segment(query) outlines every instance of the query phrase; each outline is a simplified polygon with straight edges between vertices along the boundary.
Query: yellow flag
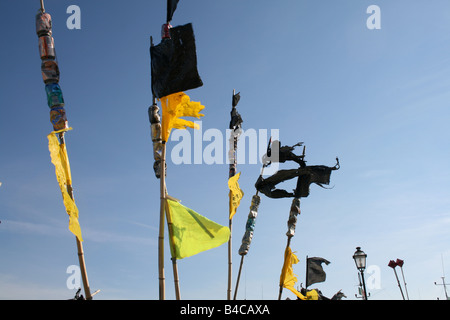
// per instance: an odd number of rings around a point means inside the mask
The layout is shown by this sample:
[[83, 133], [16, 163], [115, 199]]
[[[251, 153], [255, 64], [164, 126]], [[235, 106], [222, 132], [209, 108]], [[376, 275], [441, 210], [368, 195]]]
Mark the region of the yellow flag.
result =
[[230, 229], [206, 218], [193, 210], [182, 205], [179, 202], [168, 199], [166, 199], [172, 222], [172, 227], [173, 233], [171, 249], [173, 257], [180, 259], [191, 256], [196, 254], [219, 246], [227, 242], [230, 236]]
[[60, 144], [54, 131], [47, 136], [49, 143], [49, 149], [52, 163], [54, 164], [55, 168], [56, 177], [62, 193], [64, 206], [69, 217], [69, 230], [81, 241], [83, 241], [81, 233], [81, 230], [78, 219], [78, 210], [75, 203], [68, 193], [66, 185], [71, 185], [71, 178], [70, 165], [65, 144]]
[[160, 100], [162, 105], [162, 140], [167, 142], [172, 128], [177, 129], [186, 129], [186, 127], [197, 129], [200, 127], [194, 122], [179, 118], [182, 117], [194, 117], [199, 118], [205, 115], [198, 113], [205, 108], [200, 102], [195, 102], [191, 101], [189, 96], [182, 92], [178, 92], [161, 98]]
[[240, 188], [238, 182], [240, 176], [240, 172], [231, 177], [228, 181], [228, 186], [230, 190], [229, 199], [230, 197], [229, 214], [229, 219], [233, 219], [232, 218], [236, 212], [236, 211], [240, 204], [240, 202], [244, 194], [242, 190]]
[[294, 288], [295, 283], [297, 282], [297, 276], [293, 273], [293, 269], [292, 264], [298, 264], [299, 260], [296, 255], [292, 251], [290, 247], [287, 247], [285, 251], [285, 258], [280, 279], [280, 285], [294, 293], [298, 297], [302, 300], [318, 300], [318, 294], [316, 290], [310, 290], [304, 295]]
[[293, 269], [292, 264], [296, 264], [300, 261], [299, 260], [296, 255], [292, 251], [290, 247], [287, 247], [285, 251], [285, 257], [281, 275], [280, 278], [280, 285], [281, 285], [286, 288], [289, 287], [293, 287], [297, 281], [297, 276], [293, 273]]

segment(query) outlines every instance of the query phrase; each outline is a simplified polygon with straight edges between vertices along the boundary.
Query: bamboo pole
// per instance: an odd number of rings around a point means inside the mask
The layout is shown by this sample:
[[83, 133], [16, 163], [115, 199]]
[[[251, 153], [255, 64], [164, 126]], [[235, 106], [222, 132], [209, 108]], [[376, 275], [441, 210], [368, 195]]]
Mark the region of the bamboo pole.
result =
[[[175, 247], [173, 245], [173, 234], [172, 221], [169, 207], [167, 201], [170, 197], [167, 192], [166, 179], [166, 142], [162, 141], [161, 122], [158, 113], [158, 108], [156, 104], [156, 99], [154, 96], [152, 105], [149, 109], [149, 118], [151, 126], [155, 163], [156, 166], [154, 166], [156, 175], [160, 180], [160, 218], [158, 251], [159, 285], [160, 288], [159, 295], [160, 300], [165, 300], [165, 285], [164, 262], [164, 219], [167, 219], [169, 238], [169, 242], [172, 255], [172, 263], [173, 269], [176, 299], [180, 301], [180, 295], [178, 273], [176, 258], [174, 254]], [[160, 165], [156, 165], [158, 161]], [[161, 154], [158, 153], [160, 149]]]
[[[281, 300], [282, 293], [283, 289], [283, 285], [284, 284], [280, 283], [279, 293], [278, 298], [278, 300]], [[288, 248], [289, 248], [290, 244], [290, 243], [292, 236], [288, 236], [285, 251], [285, 253]], [[286, 255], [284, 258], [284, 262], [286, 259]], [[283, 264], [284, 266], [284, 263]]]
[[165, 300], [165, 287], [164, 264], [164, 231], [165, 209], [166, 191], [165, 178], [166, 142], [162, 140], [161, 172], [160, 179], [160, 222], [159, 227], [158, 250], [158, 257], [159, 279], [159, 300]]
[[[290, 245], [291, 239], [295, 234], [296, 223], [297, 221], [297, 217], [300, 213], [300, 198], [295, 197], [292, 201], [292, 203], [290, 209], [289, 218], [287, 223], [288, 227], [288, 230], [286, 234], [287, 238], [287, 243], [286, 247], [285, 252]], [[278, 300], [282, 299], [281, 298], [282, 293], [283, 289], [283, 285], [281, 282], [280, 285]]]
[[[247, 253], [245, 252], [240, 252], [241, 256], [240, 264], [238, 272], [238, 274], [236, 282], [234, 295], [233, 300], [236, 300], [238, 288], [239, 286], [240, 278], [243, 265], [244, 258]], [[249, 217], [252, 212], [253, 208], [253, 197], [252, 198], [252, 203], [250, 207], [250, 211]], [[257, 190], [254, 196], [255, 197], [257, 197], [259, 192], [258, 190]], [[264, 170], [264, 165], [263, 168], [261, 172], [261, 176]], [[258, 206], [259, 208], [259, 204], [258, 202]], [[245, 238], [245, 233], [244, 236]], [[246, 227], [247, 229], [247, 226]], [[246, 231], [247, 233], [247, 230]]]
[[[244, 258], [247, 253], [248, 252], [242, 252], [241, 255], [240, 265], [239, 267], [237, 279], [235, 287], [235, 290], [233, 300], [236, 300], [238, 288], [239, 286], [240, 278], [243, 265]], [[265, 167], [269, 165], [270, 164], [263, 164], [260, 174], [260, 177], [262, 177], [264, 172]], [[271, 139], [270, 137], [267, 149], [268, 151], [271, 144]], [[254, 197], [257, 197], [259, 192], [259, 190], [256, 190]], [[253, 210], [252, 205], [253, 207], [253, 196], [252, 198], [252, 203], [250, 209], [251, 210]], [[259, 207], [259, 201], [256, 209], [256, 213]], [[245, 234], [244, 232], [244, 236], [245, 238]]]
[[[86, 300], [91, 300], [92, 296], [90, 290], [85, 261], [84, 256], [83, 246], [80, 240], [75, 236], [77, 247], [78, 257], [80, 269]], [[64, 132], [59, 133], [60, 147], [63, 151], [66, 147], [64, 135]], [[67, 186], [67, 191], [72, 200], [74, 200], [73, 189], [71, 183], [67, 183], [66, 188]], [[66, 172], [66, 176], [69, 176], [68, 172]]]
[[232, 280], [232, 219], [229, 219], [229, 223], [230, 235], [228, 243], [228, 274], [227, 293], [227, 300], [231, 300]]
[[305, 292], [307, 292], [308, 282], [308, 255], [306, 255], [306, 263], [305, 278]]
[[[227, 300], [231, 300], [232, 282], [232, 219], [233, 218], [229, 217], [229, 223], [230, 235], [228, 243], [228, 272], [227, 293]], [[229, 133], [233, 135], [233, 162], [229, 166], [229, 178], [233, 177], [236, 173], [236, 167], [237, 159], [236, 161], [237, 153], [236, 151], [237, 147], [237, 136], [235, 135], [234, 130]], [[233, 196], [230, 189], [229, 196], [229, 213], [232, 205], [231, 197]], [[233, 98], [235, 95], [235, 89], [233, 89]], [[234, 104], [233, 107], [234, 109]], [[232, 129], [234, 128], [229, 128]]]
[[177, 262], [176, 255], [176, 246], [175, 248], [174, 243], [173, 223], [172, 221], [170, 208], [167, 202], [167, 198], [169, 198], [169, 197], [166, 190], [166, 199], [165, 203], [166, 209], [166, 217], [168, 226], [169, 238], [172, 256], [171, 260], [172, 260], [173, 273], [174, 279], [175, 292], [176, 296], [176, 300], [180, 300], [181, 299], [180, 294], [180, 290], [178, 272]]
[[245, 255], [241, 255], [240, 265], [239, 267], [238, 274], [236, 282], [234, 296], [233, 295], [233, 300], [236, 300], [238, 288], [239, 286], [240, 278], [243, 265], [243, 262]]

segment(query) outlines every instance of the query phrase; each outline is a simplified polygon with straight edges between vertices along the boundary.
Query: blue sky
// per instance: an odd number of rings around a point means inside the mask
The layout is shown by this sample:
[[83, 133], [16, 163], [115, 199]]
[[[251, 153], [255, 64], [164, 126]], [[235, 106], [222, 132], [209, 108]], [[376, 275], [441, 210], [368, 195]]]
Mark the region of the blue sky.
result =
[[[304, 141], [308, 164], [334, 165], [337, 155], [342, 169], [333, 172], [329, 191], [312, 185], [310, 196], [301, 200], [301, 212], [291, 247], [301, 260], [294, 268], [300, 283], [304, 282], [305, 256], [320, 256], [332, 262], [326, 267], [327, 281], [313, 285], [328, 297], [342, 289], [349, 299], [356, 299], [358, 279], [352, 255], [358, 245], [367, 253], [371, 274], [365, 275], [372, 286], [369, 299], [402, 299], [389, 260], [403, 259], [409, 299], [444, 299], [443, 287], [434, 285], [450, 265], [449, 235], [450, 213], [448, 104], [450, 100], [450, 4], [445, 0], [423, 1], [293, 1], [181, 1], [171, 22], [174, 26], [192, 22], [196, 38], [198, 67], [204, 86], [186, 92], [192, 99], [205, 105], [201, 134], [212, 128], [224, 133], [228, 126], [232, 90], [242, 92], [238, 108], [244, 120], [243, 130], [278, 130], [281, 143], [289, 145]], [[154, 177], [152, 147], [147, 110], [151, 102], [149, 36], [158, 44], [167, 1], [45, 1], [45, 8], [53, 17], [53, 31], [69, 125], [73, 128], [66, 137], [73, 178], [75, 200], [79, 209], [87, 269], [92, 291], [102, 290], [94, 299], [158, 299], [157, 245], [159, 210], [159, 181]], [[76, 292], [67, 288], [68, 266], [78, 264], [74, 237], [68, 229], [68, 221], [49, 154], [46, 135], [52, 130], [42, 77], [34, 21], [40, 1], [1, 1], [3, 45], [0, 55], [1, 66], [0, 151], [0, 299], [68, 299]], [[291, 199], [270, 199], [262, 196], [252, 247], [245, 260], [237, 299], [276, 299], [286, 239], [286, 227]], [[167, 179], [168, 192], [184, 204], [220, 224], [227, 225], [228, 204], [228, 164], [174, 164], [169, 157]], [[225, 245], [178, 262], [182, 299], [226, 299], [227, 249]], [[233, 220], [233, 291], [240, 259], [239, 248], [261, 163], [239, 163], [240, 183], [245, 195]], [[81, 8], [81, 30], [68, 30], [66, 7], [74, 4]], [[366, 25], [368, 6], [375, 4], [381, 8], [381, 30], [369, 30]], [[174, 299], [172, 271], [166, 240], [166, 299]], [[177, 141], [168, 142], [169, 153]], [[203, 141], [202, 151], [212, 142]], [[294, 296], [285, 290], [282, 298]]]

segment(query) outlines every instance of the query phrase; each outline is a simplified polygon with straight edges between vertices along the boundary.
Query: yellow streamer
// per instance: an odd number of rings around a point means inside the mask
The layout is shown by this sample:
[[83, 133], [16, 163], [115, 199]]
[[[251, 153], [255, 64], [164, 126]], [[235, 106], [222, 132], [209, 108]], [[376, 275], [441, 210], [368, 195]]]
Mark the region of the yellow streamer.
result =
[[78, 209], [74, 201], [70, 196], [67, 190], [67, 186], [71, 186], [71, 176], [69, 160], [65, 144], [60, 144], [55, 134], [59, 132], [54, 131], [47, 136], [49, 143], [49, 149], [52, 163], [54, 164], [55, 168], [56, 177], [62, 193], [64, 206], [69, 217], [69, 230], [81, 241], [83, 241], [81, 233], [81, 230], [78, 219]]
[[160, 100], [162, 105], [162, 140], [167, 142], [172, 128], [177, 129], [186, 129], [186, 127], [197, 129], [199, 129], [199, 126], [193, 122], [184, 119], [180, 119], [180, 117], [194, 117], [199, 118], [205, 115], [198, 113], [205, 108], [200, 102], [195, 102], [191, 101], [189, 96], [182, 92], [178, 92], [161, 98]]
[[307, 291], [306, 295], [304, 295], [294, 288], [295, 283], [297, 282], [297, 278], [293, 271], [292, 265], [298, 263], [299, 261], [298, 257], [292, 251], [290, 247], [287, 247], [285, 251], [285, 258], [280, 279], [280, 285], [294, 293], [298, 297], [302, 300], [318, 300], [318, 294], [316, 290]]
[[243, 198], [244, 192], [240, 189], [238, 181], [240, 177], [240, 171], [239, 173], [228, 179], [228, 186], [230, 190], [230, 202], [229, 211], [230, 209], [229, 215], [230, 213], [229, 219], [232, 219], [236, 212], [238, 207], [239, 207], [241, 199]]

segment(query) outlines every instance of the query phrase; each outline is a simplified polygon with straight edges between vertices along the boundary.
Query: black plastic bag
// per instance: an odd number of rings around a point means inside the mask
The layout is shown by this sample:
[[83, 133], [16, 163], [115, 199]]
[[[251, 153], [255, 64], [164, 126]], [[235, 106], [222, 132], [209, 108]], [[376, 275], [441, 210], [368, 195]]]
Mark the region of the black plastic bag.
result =
[[198, 73], [195, 40], [192, 24], [190, 23], [185, 25], [174, 27], [170, 29], [170, 38], [163, 39], [160, 44], [150, 47], [151, 65], [151, 73], [152, 93], [157, 98], [161, 98], [170, 94], [184, 91], [202, 86], [203, 83]]

